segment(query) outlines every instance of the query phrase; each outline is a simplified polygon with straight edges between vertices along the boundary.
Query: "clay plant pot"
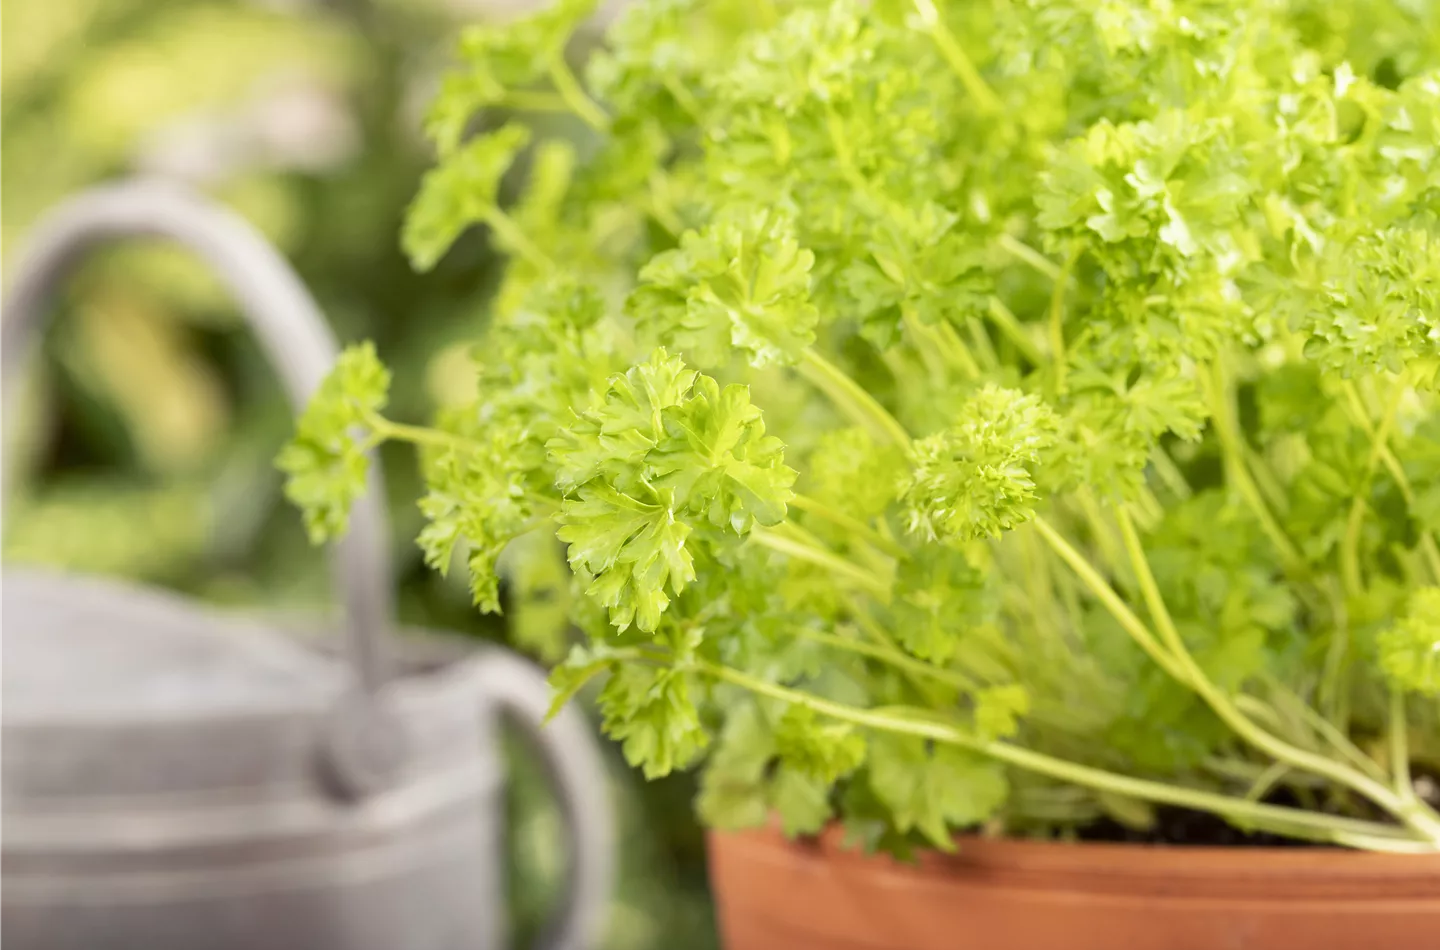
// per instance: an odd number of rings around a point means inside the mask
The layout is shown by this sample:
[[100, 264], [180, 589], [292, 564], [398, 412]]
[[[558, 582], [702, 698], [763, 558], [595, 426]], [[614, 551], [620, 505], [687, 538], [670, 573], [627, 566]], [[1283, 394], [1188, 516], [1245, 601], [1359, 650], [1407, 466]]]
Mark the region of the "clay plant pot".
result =
[[790, 842], [774, 827], [746, 832], [709, 834], [709, 864], [725, 950], [1228, 950], [1427, 950], [1440, 947], [1440, 856], [1379, 855], [1324, 848], [1228, 848], [1059, 843], [961, 837], [957, 855], [925, 854], [915, 866], [841, 847], [842, 831], [833, 827], [815, 840]]

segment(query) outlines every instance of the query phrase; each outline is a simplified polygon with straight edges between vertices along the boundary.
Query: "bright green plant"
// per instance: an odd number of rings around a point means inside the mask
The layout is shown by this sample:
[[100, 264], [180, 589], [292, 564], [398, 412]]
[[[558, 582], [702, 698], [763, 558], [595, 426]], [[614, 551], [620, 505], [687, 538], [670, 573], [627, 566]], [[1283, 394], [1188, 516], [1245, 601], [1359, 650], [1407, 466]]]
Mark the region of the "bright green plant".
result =
[[[1020, 835], [1078, 828], [1106, 814], [1144, 826], [1158, 804], [1212, 812], [1242, 828], [1379, 850], [1440, 851], [1440, 816], [1421, 794], [1440, 761], [1440, 15], [1433, 4], [1377, 3], [1364, 23], [1310, 0], [979, 0], [949, 3], [644, 0], [626, 9], [580, 81], [556, 52], [588, 8], [569, 0], [512, 32], [476, 29], [433, 111], [439, 166], [426, 177], [404, 233], [412, 258], [428, 267], [465, 228], [482, 223], [511, 259], [477, 363], [478, 397], [420, 429], [383, 416], [387, 375], [370, 347], [351, 350], [307, 414], [282, 462], [317, 542], [339, 534], [363, 473], [355, 449], [393, 439], [418, 445], [428, 489], [421, 547], [441, 572], [463, 557], [479, 607], [499, 606], [496, 561], [521, 538], [530, 552], [564, 545], [574, 577], [569, 613], [587, 638], [553, 674], [560, 704], [597, 676], [605, 728], [648, 776], [704, 763], [700, 815], [716, 827], [760, 823], [776, 812], [789, 833], [813, 832], [837, 816], [870, 845], [950, 847], [955, 830], [981, 825]], [[531, 136], [515, 124], [466, 139], [462, 117], [497, 101], [573, 111], [598, 134], [583, 159], [563, 141], [540, 142], [513, 203], [500, 185]]]

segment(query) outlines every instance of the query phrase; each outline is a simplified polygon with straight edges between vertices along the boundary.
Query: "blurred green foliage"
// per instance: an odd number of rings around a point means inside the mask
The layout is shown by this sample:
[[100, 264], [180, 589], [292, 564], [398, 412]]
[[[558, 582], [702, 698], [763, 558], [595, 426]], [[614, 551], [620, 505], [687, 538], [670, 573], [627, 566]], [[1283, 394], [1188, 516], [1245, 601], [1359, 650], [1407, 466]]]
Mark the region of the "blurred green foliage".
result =
[[[401, 219], [430, 157], [419, 133], [421, 111], [460, 21], [477, 14], [447, 0], [14, 0], [0, 7], [0, 247], [11, 270], [31, 228], [50, 207], [89, 185], [137, 172], [180, 176], [248, 218], [292, 262], [342, 340], [374, 339], [404, 383], [392, 393], [391, 410], [398, 418], [422, 418], [472, 385], [463, 342], [475, 338], [496, 278], [482, 235], [470, 236], [427, 276], [416, 275], [398, 250]], [[78, 269], [53, 315], [6, 437], [5, 558], [154, 583], [227, 604], [300, 609], [328, 601], [328, 573], [282, 496], [272, 457], [294, 424], [277, 382], [230, 300], [199, 264], [171, 247], [134, 245], [107, 249]], [[704, 885], [702, 840], [691, 814], [692, 789], [684, 778], [643, 788], [616, 757], [611, 789], [621, 817], [622, 877], [605, 946], [614, 950], [713, 946], [714, 936]], [[404, 452], [385, 458], [402, 616], [409, 623], [499, 639], [504, 629], [474, 612], [462, 581], [447, 582], [424, 568], [416, 548], [418, 480], [413, 461]], [[538, 770], [520, 753], [512, 786], [513, 895], [517, 937], [537, 932], [558, 889], [561, 832]], [[512, 602], [511, 624], [527, 630], [564, 619], [543, 597]], [[516, 590], [544, 590], [546, 577], [514, 577]]]

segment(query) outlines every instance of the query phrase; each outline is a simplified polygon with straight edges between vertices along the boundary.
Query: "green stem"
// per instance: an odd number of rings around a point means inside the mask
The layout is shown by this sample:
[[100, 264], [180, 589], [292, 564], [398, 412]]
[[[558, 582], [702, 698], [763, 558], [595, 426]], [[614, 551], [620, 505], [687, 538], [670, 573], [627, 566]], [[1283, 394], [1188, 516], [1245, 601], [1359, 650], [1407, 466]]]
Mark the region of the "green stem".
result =
[[1061, 276], [1061, 268], [1043, 254], [1009, 234], [1002, 233], [997, 239], [998, 246], [1017, 259], [1027, 264], [1043, 275], [1053, 280], [1058, 280]]
[[1148, 656], [1177, 681], [1186, 684], [1187, 680], [1177, 661], [1162, 647], [1148, 627], [1135, 615], [1109, 584], [1070, 543], [1043, 518], [1036, 516], [1034, 523], [1044, 539]]
[[550, 63], [550, 77], [558, 93], [577, 116], [594, 130], [601, 132], [608, 130], [610, 123], [609, 117], [585, 92], [571, 70], [562, 53], [555, 56]]
[[933, 0], [912, 0], [926, 29], [945, 59], [982, 111], [995, 114], [1001, 110], [1002, 104], [992, 89], [985, 81], [943, 20]]
[[1260, 492], [1261, 496], [1272, 510], [1284, 514], [1288, 509], [1289, 498], [1285, 489], [1274, 474], [1263, 455], [1247, 444], [1242, 444], [1246, 465]]
[[970, 351], [947, 324], [925, 325], [911, 307], [902, 305], [902, 319], [923, 359], [929, 360], [933, 354], [938, 354], [945, 363], [969, 379], [978, 379], [983, 374]]
[[1193, 496], [1193, 491], [1184, 475], [1165, 449], [1157, 442], [1151, 454], [1151, 462], [1159, 478], [1177, 499], [1186, 500]]
[[1036, 345], [1012, 311], [997, 297], [991, 296], [986, 312], [990, 319], [1028, 362], [1037, 367], [1045, 365], [1045, 356]]
[[1072, 784], [1147, 800], [1210, 812], [1260, 827], [1284, 828], [1287, 833], [1361, 846], [1413, 850], [1440, 850], [1440, 843], [1412, 837], [1385, 824], [1253, 802], [1229, 796], [1141, 779], [1073, 763], [1003, 742], [982, 740], [948, 723], [853, 707], [765, 681], [735, 669], [701, 660], [696, 662], [696, 668], [721, 681], [855, 725], [884, 732], [922, 738], [974, 751], [1014, 766]]
[[1212, 407], [1212, 419], [1222, 451], [1227, 478], [1233, 485], [1256, 517], [1262, 530], [1280, 553], [1285, 571], [1295, 577], [1308, 577], [1308, 570], [1301, 552], [1290, 539], [1269, 508], [1248, 469], [1244, 447], [1229, 398], [1223, 369], [1218, 361], [1212, 364], [1210, 373], [1201, 373], [1200, 377], [1207, 391]]
[[952, 325], [947, 322], [940, 322], [936, 328], [942, 351], [950, 363], [955, 366], [963, 373], [973, 379], [982, 378], [983, 371], [968, 345], [960, 338]]
[[1292, 769], [1289, 765], [1279, 762], [1273, 762], [1256, 778], [1244, 797], [1250, 801], [1259, 801]]
[[572, 113], [571, 105], [558, 93], [545, 90], [507, 90], [499, 103], [502, 107], [518, 111], [538, 113]]
[[697, 125], [703, 128], [704, 124], [704, 110], [691, 92], [672, 75], [667, 74], [662, 79], [662, 84], [675, 100]]
[[[1413, 511], [1416, 503], [1416, 496], [1401, 463], [1385, 441], [1380, 441], [1380, 459], [1394, 480], [1408, 508]], [[1374, 427], [1357, 387], [1352, 380], [1345, 380], [1343, 386], [1352, 416], [1367, 437], [1374, 439], [1375, 435]], [[1422, 531], [1420, 537], [1420, 549], [1427, 562], [1436, 583], [1440, 583], [1440, 547], [1431, 531]]]
[[930, 679], [961, 691], [967, 691], [975, 688], [975, 684], [966, 677], [957, 672], [933, 666], [905, 654], [896, 648], [887, 646], [882, 643], [874, 644], [798, 627], [795, 632], [801, 638], [883, 662], [903, 671]]
[[750, 537], [755, 543], [795, 558], [827, 568], [836, 574], [849, 579], [877, 595], [888, 596], [891, 584], [877, 574], [814, 544], [767, 529], [757, 527], [751, 531]]
[[1348, 731], [1349, 715], [1347, 691], [1342, 688], [1342, 680], [1346, 667], [1344, 662], [1350, 647], [1350, 629], [1347, 604], [1344, 597], [1335, 587], [1333, 577], [1327, 577], [1322, 589], [1329, 600], [1334, 620], [1334, 627], [1327, 645], [1317, 693], [1317, 700], [1326, 717]]
[[555, 262], [530, 240], [508, 214], [493, 205], [484, 215], [483, 219], [501, 239], [512, 247], [521, 257], [540, 270], [552, 271], [558, 268]]
[[1370, 487], [1398, 415], [1399, 406], [1408, 388], [1408, 374], [1403, 374], [1396, 383], [1378, 427], [1371, 434], [1371, 447], [1365, 472], [1351, 505], [1341, 549], [1341, 575], [1348, 595], [1355, 597], [1363, 593], [1363, 582], [1359, 559], [1361, 533]]
[[1389, 747], [1395, 790], [1398, 795], [1406, 799], [1415, 799], [1416, 795], [1409, 767], [1408, 726], [1404, 693], [1392, 687], [1390, 691], [1389, 726]]
[[396, 422], [372, 412], [365, 415], [365, 423], [380, 440], [396, 440], [418, 445], [455, 449], [472, 452], [482, 451], [483, 447], [474, 441], [441, 430]]
[[804, 350], [797, 368], [803, 376], [828, 396], [839, 409], [876, 434], [891, 441], [908, 453], [912, 440], [900, 423], [864, 388], [811, 347]]
[[1057, 390], [1062, 393], [1066, 391], [1067, 356], [1064, 334], [1064, 309], [1065, 294], [1069, 279], [1078, 261], [1082, 248], [1077, 242], [1071, 249], [1055, 280], [1051, 296], [1049, 311], [1049, 340], [1055, 369]]
[[1259, 728], [1206, 676], [1189, 652], [1172, 620], [1148, 565], [1139, 536], [1126, 511], [1122, 507], [1115, 513], [1144, 598], [1163, 640], [1183, 671], [1186, 682], [1230, 729], [1248, 743], [1278, 761], [1329, 779], [1368, 798], [1440, 845], [1440, 819], [1430, 819], [1411, 808], [1388, 788], [1345, 764], [1295, 747]]
[[684, 224], [675, 211], [671, 195], [670, 179], [664, 170], [656, 168], [650, 176], [649, 199], [646, 210], [672, 237], [679, 238], [684, 230]]
[[1270, 678], [1266, 681], [1270, 692], [1284, 702], [1284, 704], [1302, 719], [1304, 723], [1339, 754], [1349, 761], [1351, 765], [1375, 779], [1383, 781], [1386, 777], [1375, 761], [1368, 756], [1328, 719], [1306, 702], [1279, 683]]
[[977, 360], [986, 371], [994, 372], [1001, 367], [1001, 361], [988, 332], [981, 321], [977, 317], [966, 317], [966, 330], [970, 338], [972, 350], [977, 354]]
[[810, 497], [796, 493], [789, 503], [798, 509], [828, 521], [850, 533], [859, 537], [897, 559], [907, 559], [910, 555], [901, 545], [879, 533], [869, 526]]

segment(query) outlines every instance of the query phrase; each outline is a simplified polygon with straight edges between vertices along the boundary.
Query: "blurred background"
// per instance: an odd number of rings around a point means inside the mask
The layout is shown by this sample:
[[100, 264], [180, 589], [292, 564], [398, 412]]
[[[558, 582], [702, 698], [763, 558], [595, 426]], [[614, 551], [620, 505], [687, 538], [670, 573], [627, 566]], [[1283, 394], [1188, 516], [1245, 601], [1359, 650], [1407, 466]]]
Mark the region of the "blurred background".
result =
[[[396, 374], [392, 413], [399, 419], [422, 420], [442, 394], [470, 384], [465, 349], [483, 328], [496, 270], [480, 236], [470, 235], [428, 276], [415, 275], [397, 246], [401, 219], [431, 156], [418, 131], [422, 112], [462, 23], [512, 15], [531, 0], [9, 0], [0, 9], [0, 248], [8, 274], [35, 223], [48, 209], [86, 186], [136, 173], [181, 179], [245, 216], [290, 260], [343, 342], [371, 338]], [[272, 459], [291, 429], [291, 413], [262, 354], [218, 284], [196, 263], [171, 247], [128, 245], [94, 255], [74, 276], [31, 371], [4, 457], [9, 495], [4, 519], [3, 562], [48, 565], [159, 585], [216, 603], [267, 610], [312, 609], [329, 601], [327, 568], [283, 498]], [[622, 869], [603, 947], [617, 950], [716, 945], [689, 777], [647, 784], [611, 749], [612, 796], [619, 811]], [[543, 604], [514, 603], [504, 622], [475, 613], [462, 582], [451, 584], [423, 566], [415, 544], [419, 482], [412, 458], [402, 451], [385, 457], [402, 622], [511, 643], [543, 661], [556, 623]], [[516, 944], [522, 947], [546, 917], [562, 876], [561, 829], [537, 767], [517, 745], [511, 752], [511, 898]]]

